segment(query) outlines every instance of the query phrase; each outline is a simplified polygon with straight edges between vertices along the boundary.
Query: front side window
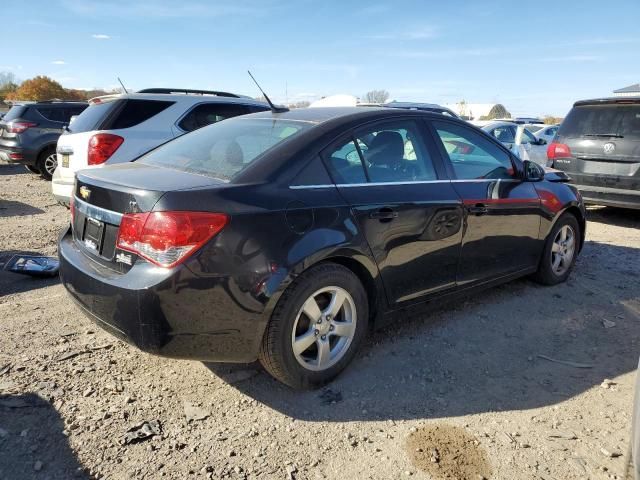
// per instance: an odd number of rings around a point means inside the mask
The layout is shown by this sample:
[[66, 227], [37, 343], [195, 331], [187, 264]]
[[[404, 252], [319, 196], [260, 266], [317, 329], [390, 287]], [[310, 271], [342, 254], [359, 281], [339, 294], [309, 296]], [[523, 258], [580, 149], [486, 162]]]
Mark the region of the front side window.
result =
[[183, 130], [189, 132], [220, 121], [229, 118], [249, 113], [249, 108], [243, 105], [216, 103], [209, 103], [207, 104], [201, 104], [195, 107], [179, 122], [178, 126]]
[[348, 184], [368, 182], [380, 183], [422, 181], [435, 180], [437, 176], [431, 158], [423, 141], [417, 124], [412, 121], [399, 121], [358, 130], [353, 137], [331, 150], [327, 157], [327, 162], [336, 183], [344, 183]]
[[537, 140], [534, 135], [530, 133], [527, 129], [524, 129], [522, 133], [521, 142], [521, 144], [536, 144]]
[[457, 179], [507, 179], [516, 178], [509, 154], [496, 145], [482, 134], [474, 131], [467, 127], [451, 123], [434, 121], [433, 125], [451, 164]]

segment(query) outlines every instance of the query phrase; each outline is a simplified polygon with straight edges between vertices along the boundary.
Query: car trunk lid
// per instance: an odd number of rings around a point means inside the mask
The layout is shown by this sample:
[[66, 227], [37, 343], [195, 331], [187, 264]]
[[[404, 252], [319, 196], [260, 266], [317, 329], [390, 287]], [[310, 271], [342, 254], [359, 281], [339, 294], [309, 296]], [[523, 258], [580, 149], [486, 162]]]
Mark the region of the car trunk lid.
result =
[[138, 213], [151, 211], [160, 198], [169, 191], [199, 188], [223, 183], [212, 178], [178, 171], [169, 171], [165, 168], [133, 163], [112, 166], [107, 169], [93, 169], [78, 172], [74, 192], [72, 211], [73, 235], [75, 240], [87, 254], [103, 265], [123, 273], [131, 267], [137, 258], [135, 254], [123, 251], [116, 247], [118, 231], [123, 215], [127, 213]]
[[554, 167], [567, 172], [578, 184], [596, 185], [620, 188], [637, 188], [640, 177], [640, 102], [620, 101], [591, 104], [577, 103], [561, 126], [553, 143], [565, 144], [570, 150], [571, 156], [554, 159]]

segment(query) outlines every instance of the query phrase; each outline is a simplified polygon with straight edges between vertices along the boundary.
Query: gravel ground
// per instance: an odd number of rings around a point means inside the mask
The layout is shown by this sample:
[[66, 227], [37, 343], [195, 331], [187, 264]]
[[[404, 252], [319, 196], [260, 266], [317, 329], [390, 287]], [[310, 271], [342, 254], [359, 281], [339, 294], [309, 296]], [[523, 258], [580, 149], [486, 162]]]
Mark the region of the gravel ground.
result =
[[[215, 365], [165, 359], [143, 354], [103, 332], [79, 313], [56, 280], [35, 280], [0, 271], [0, 479], [138, 478], [339, 479], [467, 478], [568, 480], [620, 478], [628, 443], [634, 378], [640, 347], [640, 216], [638, 212], [590, 208], [587, 243], [569, 282], [547, 289], [525, 279], [501, 286], [421, 316], [410, 317], [372, 335], [351, 367], [325, 390], [297, 393], [275, 382], [256, 365]], [[68, 212], [51, 198], [48, 184], [20, 167], [0, 165], [0, 243], [4, 254], [14, 250], [55, 254], [57, 233], [68, 222]]]

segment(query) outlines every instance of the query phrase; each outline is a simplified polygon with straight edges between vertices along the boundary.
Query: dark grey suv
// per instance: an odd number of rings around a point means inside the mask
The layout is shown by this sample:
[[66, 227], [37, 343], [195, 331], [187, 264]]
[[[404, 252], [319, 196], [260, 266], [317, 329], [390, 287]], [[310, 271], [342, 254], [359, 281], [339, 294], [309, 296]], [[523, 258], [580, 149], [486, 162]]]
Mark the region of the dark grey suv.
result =
[[567, 172], [587, 203], [618, 207], [640, 209], [640, 97], [616, 97], [599, 99], [578, 101], [563, 121], [554, 140], [547, 149], [547, 155], [554, 168]]
[[78, 115], [87, 108], [88, 104], [84, 102], [69, 102], [47, 101], [14, 105], [0, 121], [0, 160], [24, 164], [31, 172], [40, 174], [43, 178], [50, 180], [57, 165], [56, 154], [56, 144], [59, 137], [74, 115]]

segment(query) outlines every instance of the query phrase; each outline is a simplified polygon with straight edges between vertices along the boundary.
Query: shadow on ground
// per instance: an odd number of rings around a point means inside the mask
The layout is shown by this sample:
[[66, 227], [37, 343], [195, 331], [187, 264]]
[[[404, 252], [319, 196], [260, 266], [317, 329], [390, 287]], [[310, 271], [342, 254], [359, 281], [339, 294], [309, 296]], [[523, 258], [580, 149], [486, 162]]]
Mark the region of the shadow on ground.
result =
[[18, 216], [25, 216], [39, 214], [44, 213], [43, 210], [21, 202], [9, 200], [0, 199], [0, 218], [4, 218]]
[[24, 165], [18, 164], [14, 164], [0, 163], [0, 175], [12, 175], [25, 174], [34, 175], [35, 178], [39, 178], [36, 175], [28, 171]]
[[628, 228], [633, 228], [640, 229], [640, 210], [628, 209], [609, 207], [589, 207], [587, 211], [587, 217], [588, 221], [618, 226]]
[[[348, 421], [452, 417], [493, 411], [522, 410], [553, 405], [577, 395], [609, 378], [615, 378], [636, 368], [640, 351], [640, 265], [637, 261], [639, 249], [588, 242], [569, 282], [553, 287], [543, 287], [525, 279], [494, 288], [428, 313], [400, 315], [397, 323], [373, 334], [356, 359], [339, 378], [323, 389], [315, 391], [296, 392], [278, 383], [254, 365], [235, 366], [208, 364], [208, 368], [245, 394], [282, 413], [298, 419], [321, 421]], [[578, 368], [546, 359], [542, 357], [584, 364], [589, 368]], [[614, 323], [605, 328], [604, 319]]]
[[67, 437], [63, 434], [64, 424], [59, 414], [51, 404], [36, 394], [26, 394], [24, 395], [0, 395], [0, 477], [4, 480], [24, 480], [42, 478], [54, 480], [85, 479], [89, 478], [76, 458], [68, 443]]

